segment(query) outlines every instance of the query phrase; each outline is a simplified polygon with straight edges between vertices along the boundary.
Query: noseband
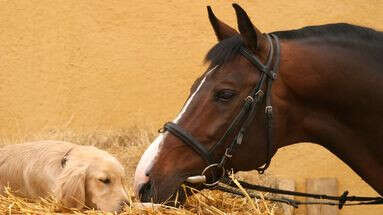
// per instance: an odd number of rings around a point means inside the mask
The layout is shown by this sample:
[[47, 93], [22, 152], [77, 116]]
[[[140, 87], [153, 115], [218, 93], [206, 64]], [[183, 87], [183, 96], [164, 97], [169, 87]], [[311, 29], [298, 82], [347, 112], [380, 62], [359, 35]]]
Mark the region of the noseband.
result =
[[[233, 120], [228, 128], [218, 142], [208, 149], [180, 126], [172, 122], [167, 122], [161, 130], [161, 132], [168, 131], [200, 155], [201, 158], [206, 162], [207, 166], [202, 172], [202, 176], [206, 178], [205, 174], [209, 168], [216, 168], [221, 171], [222, 177], [225, 173], [224, 166], [231, 157], [238, 146], [242, 144], [242, 141], [246, 132], [253, 121], [256, 113], [256, 106], [263, 101], [263, 96], [266, 95], [266, 101], [265, 115], [267, 135], [266, 140], [267, 148], [266, 161], [263, 166], [255, 169], [261, 174], [269, 167], [271, 159], [271, 152], [273, 148], [272, 143], [272, 122], [273, 114], [271, 102], [271, 91], [272, 81], [276, 78], [279, 66], [280, 52], [278, 37], [272, 34], [265, 34], [270, 45], [267, 62], [264, 64], [245, 47], [241, 47], [240, 53], [256, 67], [261, 72], [261, 76], [259, 81], [246, 98], [240, 111]], [[239, 128], [238, 132], [230, 145], [226, 149], [224, 154], [219, 162], [216, 162], [213, 157], [213, 153], [217, 147], [221, 146], [225, 141], [237, 128]], [[212, 170], [212, 181], [214, 182], [209, 184], [205, 183], [205, 185], [212, 186], [218, 183], [221, 177], [216, 177], [217, 173]], [[267, 84], [265, 94], [262, 90], [265, 83]]]

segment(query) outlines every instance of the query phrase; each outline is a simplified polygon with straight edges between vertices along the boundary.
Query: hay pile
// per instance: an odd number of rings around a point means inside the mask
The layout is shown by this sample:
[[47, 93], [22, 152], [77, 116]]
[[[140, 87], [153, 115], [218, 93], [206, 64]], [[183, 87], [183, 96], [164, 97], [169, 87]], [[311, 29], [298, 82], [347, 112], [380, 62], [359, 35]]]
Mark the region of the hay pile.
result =
[[[155, 133], [142, 130], [136, 128], [132, 128], [127, 131], [123, 130], [119, 131], [74, 132], [69, 130], [55, 129], [47, 130], [39, 134], [35, 134], [1, 137], [0, 142], [0, 146], [7, 144], [13, 144], [31, 141], [49, 139], [67, 141], [80, 144], [89, 145], [93, 145], [109, 152], [118, 158], [125, 168], [127, 175], [127, 184], [132, 185], [134, 171], [140, 156], [154, 137]], [[229, 194], [217, 191], [195, 191], [196, 194], [187, 198], [186, 204], [180, 208], [165, 207], [157, 206], [149, 206], [143, 207], [136, 199], [130, 186], [128, 192], [132, 199], [132, 205], [126, 206], [121, 214], [260, 214], [264, 215], [281, 214], [281, 209], [280, 205], [261, 200], [257, 200], [233, 196]], [[53, 199], [42, 199], [32, 200], [19, 197], [10, 190], [7, 190], [6, 196], [0, 196], [0, 214], [109, 214], [90, 209], [85, 211], [81, 211], [65, 208]], [[247, 174], [240, 176], [253, 180], [262, 181], [263, 184], [267, 183], [269, 177], [259, 177], [255, 175]]]

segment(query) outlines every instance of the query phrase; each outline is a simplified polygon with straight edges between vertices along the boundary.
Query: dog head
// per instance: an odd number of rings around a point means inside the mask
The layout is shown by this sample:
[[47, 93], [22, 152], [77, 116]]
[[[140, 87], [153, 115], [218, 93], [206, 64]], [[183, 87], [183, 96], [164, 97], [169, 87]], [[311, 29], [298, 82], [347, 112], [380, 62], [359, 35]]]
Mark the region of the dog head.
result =
[[120, 211], [124, 205], [128, 203], [128, 197], [125, 190], [124, 183], [125, 174], [123, 166], [112, 156], [106, 152], [90, 146], [79, 146], [70, 151], [70, 153], [66, 156], [65, 165], [62, 166], [63, 170], [57, 180], [55, 193], [58, 200], [60, 200], [66, 207], [75, 208], [81, 208], [88, 207], [98, 209], [104, 211]]

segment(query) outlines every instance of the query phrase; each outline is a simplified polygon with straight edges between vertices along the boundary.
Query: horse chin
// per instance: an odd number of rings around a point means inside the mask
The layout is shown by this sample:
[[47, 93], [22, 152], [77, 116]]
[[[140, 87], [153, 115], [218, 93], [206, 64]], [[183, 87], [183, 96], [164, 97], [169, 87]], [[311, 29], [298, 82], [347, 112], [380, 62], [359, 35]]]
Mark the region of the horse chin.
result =
[[174, 177], [170, 177], [165, 180], [160, 180], [159, 184], [155, 179], [148, 183], [142, 186], [139, 194], [141, 202], [147, 202], [158, 203], [174, 207], [177, 207], [184, 204], [187, 198], [185, 197], [190, 196], [199, 191], [205, 187], [202, 185], [196, 184], [192, 184], [185, 182], [186, 178], [184, 177], [180, 178]]
[[149, 183], [142, 185], [138, 194], [141, 202], [147, 202], [158, 203], [167, 205], [171, 206], [175, 206], [175, 202], [185, 203], [186, 195], [181, 185], [184, 181], [184, 179], [176, 177], [169, 177], [164, 180], [158, 180], [154, 176]]

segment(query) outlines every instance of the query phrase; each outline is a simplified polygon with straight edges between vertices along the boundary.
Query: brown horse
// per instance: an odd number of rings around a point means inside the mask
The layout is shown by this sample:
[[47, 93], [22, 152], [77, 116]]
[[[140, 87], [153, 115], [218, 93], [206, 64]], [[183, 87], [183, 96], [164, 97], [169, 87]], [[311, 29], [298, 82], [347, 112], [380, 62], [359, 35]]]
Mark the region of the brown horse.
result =
[[[165, 132], [160, 134], [143, 155], [136, 170], [135, 181], [135, 188], [142, 201], [163, 202], [179, 189], [189, 176], [200, 175], [208, 164], [221, 162], [221, 158], [228, 158], [223, 167], [237, 171], [258, 169], [267, 164], [279, 148], [302, 142], [309, 142], [320, 144], [341, 159], [381, 195], [383, 195], [383, 33], [368, 28], [345, 24], [331, 24], [319, 26], [311, 26], [296, 30], [275, 32], [268, 34], [261, 33], [251, 22], [245, 11], [237, 5], [233, 4], [237, 17], [239, 32], [217, 19], [208, 6], [209, 18], [219, 42], [208, 53], [206, 59], [210, 64], [209, 68], [191, 87], [190, 95], [183, 108], [175, 120], [165, 126]], [[261, 86], [256, 92], [266, 92], [266, 99], [261, 99], [260, 93], [254, 94], [258, 99], [254, 109], [254, 120], [248, 120], [253, 111], [246, 111], [238, 122], [237, 117], [248, 101], [253, 102], [254, 96], [249, 99], [255, 86]], [[225, 150], [235, 141], [239, 142], [232, 154], [225, 154]], [[273, 121], [269, 121], [264, 112], [272, 106]], [[262, 67], [269, 59], [274, 68], [262, 71]], [[258, 84], [264, 79], [265, 73], [268, 81], [274, 78], [272, 88], [270, 81], [262, 85]], [[239, 134], [245, 123], [249, 123], [242, 138]], [[276, 54], [278, 45], [280, 45], [280, 54]], [[277, 76], [272, 74], [279, 70]], [[246, 55], [243, 50], [251, 53]], [[270, 126], [264, 126], [270, 122]]]

